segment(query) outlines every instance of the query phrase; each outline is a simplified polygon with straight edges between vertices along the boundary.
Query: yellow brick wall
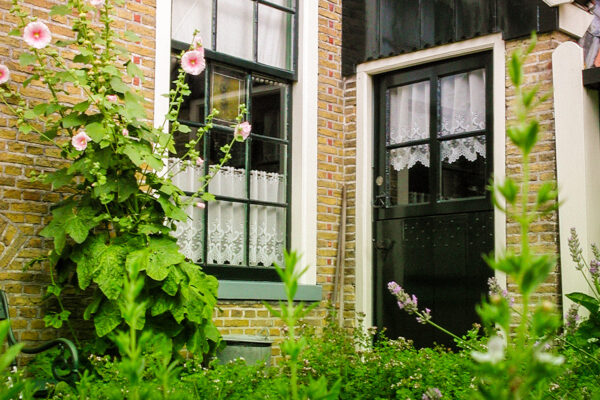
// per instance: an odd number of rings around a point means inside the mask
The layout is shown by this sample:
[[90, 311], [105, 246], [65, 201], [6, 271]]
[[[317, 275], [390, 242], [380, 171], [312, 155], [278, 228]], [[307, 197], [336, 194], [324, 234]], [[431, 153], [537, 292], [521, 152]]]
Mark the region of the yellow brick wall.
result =
[[[50, 279], [47, 265], [37, 265], [24, 272], [24, 265], [33, 258], [47, 253], [53, 244], [37, 235], [43, 226], [48, 223], [49, 207], [61, 199], [62, 194], [50, 191], [50, 186], [37, 182], [31, 182], [28, 177], [31, 172], [46, 172], [65, 165], [57, 150], [39, 139], [37, 135], [20, 133], [14, 127], [16, 120], [4, 107], [0, 107], [0, 287], [7, 292], [11, 308], [12, 325], [18, 340], [30, 341], [45, 340], [55, 337], [58, 333], [52, 329], [44, 329], [43, 317], [46, 309], [52, 305], [42, 301], [43, 294]], [[141, 38], [140, 43], [132, 43], [128, 45], [133, 60], [144, 71], [145, 79], [143, 83], [137, 80], [131, 82], [141, 89], [144, 96], [150, 100], [154, 98], [154, 54], [155, 0], [126, 0], [124, 6], [119, 10], [114, 27], [119, 31], [130, 30], [136, 32]], [[11, 5], [10, 0], [0, 0], [0, 63], [7, 65], [11, 71], [11, 87], [15, 87], [26, 79], [29, 73], [28, 69], [19, 66], [18, 57], [27, 47], [21, 38], [7, 35], [16, 27], [16, 20], [9, 12]], [[70, 28], [73, 17], [49, 17], [48, 12], [53, 5], [65, 3], [57, 0], [20, 0], [22, 8], [46, 23], [53, 34], [53, 41], [72, 36]], [[26, 89], [18, 88], [30, 105], [49, 99], [49, 92], [37, 81]], [[81, 92], [69, 87], [69, 94], [61, 99], [66, 102], [75, 103], [80, 101]], [[68, 49], [59, 49], [64, 58], [70, 58], [74, 54]], [[82, 302], [71, 298], [70, 303]], [[148, 110], [151, 111], [152, 104], [148, 104]]]
[[[542, 183], [547, 181], [556, 182], [555, 134], [553, 101], [552, 60], [552, 52], [562, 43], [571, 39], [564, 34], [557, 32], [540, 35], [536, 46], [524, 65], [524, 77], [525, 87], [529, 88], [539, 84], [541, 94], [548, 93], [549, 97], [535, 111], [535, 116], [540, 122], [540, 131], [538, 144], [531, 153], [531, 173], [530, 182], [532, 191], [538, 189]], [[558, 214], [555, 212], [533, 223], [529, 237], [533, 250], [539, 253], [559, 254]], [[549, 300], [560, 307], [561, 303], [560, 288], [560, 264], [554, 269], [547, 281], [543, 283], [534, 297], [534, 301]], [[506, 154], [506, 175], [517, 178], [521, 176], [520, 156], [517, 150], [507, 137]], [[520, 240], [518, 224], [514, 221], [508, 220], [506, 230], [506, 237], [507, 247], [518, 248]], [[506, 90], [506, 106], [507, 126], [516, 120], [513, 108], [514, 92], [507, 73]], [[531, 42], [527, 39], [506, 42], [507, 65], [511, 53], [518, 48], [525, 49]], [[513, 282], [508, 281], [508, 287], [510, 292], [514, 294], [516, 288]], [[533, 202], [535, 198], [532, 196], [529, 201]], [[516, 304], [520, 298], [516, 297]]]

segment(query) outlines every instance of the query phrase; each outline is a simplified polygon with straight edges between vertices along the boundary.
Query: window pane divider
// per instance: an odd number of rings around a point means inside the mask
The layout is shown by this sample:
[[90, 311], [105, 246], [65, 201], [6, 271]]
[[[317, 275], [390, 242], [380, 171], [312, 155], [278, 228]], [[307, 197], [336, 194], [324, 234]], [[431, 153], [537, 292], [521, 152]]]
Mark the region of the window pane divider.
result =
[[264, 142], [268, 142], [278, 144], [288, 145], [289, 141], [285, 139], [268, 136], [252, 133], [251, 132], [251, 135], [254, 139], [258, 139]]
[[290, 14], [296, 14], [296, 10], [292, 8], [284, 6], [265, 0], [251, 0], [257, 3], [285, 12], [286, 12]]
[[483, 130], [471, 131], [467, 132], [463, 132], [455, 134], [451, 134], [442, 136], [438, 136], [437, 139], [440, 141], [446, 141], [448, 140], [464, 138], [474, 136], [486, 135], [487, 131], [488, 130]]
[[393, 150], [399, 148], [414, 146], [419, 145], [428, 144], [430, 143], [430, 139], [429, 137], [425, 139], [415, 140], [413, 140], [400, 143], [396, 143], [391, 145], [386, 145], [386, 150]]

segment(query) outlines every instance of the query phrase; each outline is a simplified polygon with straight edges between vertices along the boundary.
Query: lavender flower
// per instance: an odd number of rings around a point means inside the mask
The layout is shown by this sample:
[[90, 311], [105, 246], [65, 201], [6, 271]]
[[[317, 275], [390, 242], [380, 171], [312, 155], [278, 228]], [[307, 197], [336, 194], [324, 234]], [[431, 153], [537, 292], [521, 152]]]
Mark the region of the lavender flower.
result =
[[438, 400], [443, 398], [441, 391], [437, 388], [428, 388], [422, 396], [422, 400]]
[[568, 240], [568, 245], [571, 257], [573, 261], [577, 264], [576, 269], [582, 270], [584, 265], [580, 243], [576, 232], [575, 228], [571, 228], [571, 235]]
[[491, 297], [495, 295], [499, 296], [507, 300], [507, 301], [512, 308], [514, 302], [514, 298], [510, 297], [507, 290], [502, 288], [499, 283], [495, 277], [490, 277], [487, 282], [489, 290], [488, 294]]
[[596, 260], [598, 259], [593, 259], [590, 261], [590, 265], [589, 272], [593, 279], [598, 279], [600, 276], [600, 261]]
[[417, 314], [416, 321], [422, 324], [425, 324], [431, 320], [431, 310], [426, 307], [423, 311], [419, 311], [418, 306], [418, 298], [414, 295], [409, 295], [403, 288], [399, 286], [396, 282], [393, 281], [388, 283], [388, 289], [392, 295], [396, 297], [398, 306], [401, 310], [405, 310], [409, 315]]
[[565, 327], [565, 333], [570, 334], [574, 333], [576, 329], [580, 317], [578, 314], [579, 305], [575, 304], [572, 304], [569, 309], [566, 316]]

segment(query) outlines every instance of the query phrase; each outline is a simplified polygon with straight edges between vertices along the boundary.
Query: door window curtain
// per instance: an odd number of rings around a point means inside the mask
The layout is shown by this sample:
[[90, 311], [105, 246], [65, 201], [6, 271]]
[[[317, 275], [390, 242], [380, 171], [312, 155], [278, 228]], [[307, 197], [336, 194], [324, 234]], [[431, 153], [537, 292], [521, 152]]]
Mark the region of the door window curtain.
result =
[[[485, 69], [479, 69], [474, 71], [444, 77], [439, 80], [440, 104], [438, 138], [461, 133], [485, 130]], [[430, 81], [425, 81], [398, 87], [388, 90], [388, 119], [388, 145], [399, 144], [417, 140], [424, 140], [429, 137], [430, 125]], [[441, 141], [440, 150], [442, 162], [453, 163], [461, 157], [471, 161], [477, 160], [478, 155], [485, 158], [485, 140], [481, 137], [477, 136], [454, 140]], [[424, 145], [396, 148], [390, 155], [390, 163], [396, 171], [410, 168], [419, 163], [428, 168], [430, 161], [429, 148]]]
[[[207, 264], [217, 264], [244, 265], [246, 213], [244, 203], [224, 201], [208, 202], [208, 229]], [[285, 228], [286, 208], [258, 205], [252, 204], [250, 208], [249, 225], [249, 265], [269, 266], [275, 263], [282, 264], [286, 233]], [[203, 231], [204, 211], [195, 207], [190, 207], [187, 221], [177, 223], [177, 228], [174, 234], [184, 255], [194, 262], [204, 261], [202, 257], [204, 236]], [[281, 174], [253, 169], [250, 173], [250, 195], [252, 200], [275, 202], [285, 202], [285, 178]], [[209, 184], [209, 192], [216, 195], [238, 198], [245, 198], [246, 177], [245, 170], [231, 167], [223, 167], [214, 177]], [[200, 188], [199, 178], [204, 175], [201, 167], [188, 167], [187, 171], [175, 175], [174, 181], [182, 190], [192, 192]], [[170, 160], [177, 164], [178, 160]]]

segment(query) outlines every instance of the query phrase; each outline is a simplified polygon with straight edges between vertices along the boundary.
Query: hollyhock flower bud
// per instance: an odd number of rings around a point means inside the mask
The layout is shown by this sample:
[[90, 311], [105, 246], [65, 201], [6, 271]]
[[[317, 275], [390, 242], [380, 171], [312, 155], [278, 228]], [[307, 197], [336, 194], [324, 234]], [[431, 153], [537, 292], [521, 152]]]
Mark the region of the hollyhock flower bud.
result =
[[28, 24], [25, 28], [23, 37], [25, 41], [28, 45], [37, 49], [41, 49], [45, 47], [50, 43], [51, 39], [51, 33], [48, 27], [42, 22], [36, 21]]
[[118, 96], [114, 94], [109, 94], [111, 95], [107, 95], [106, 98], [109, 102], [113, 102], [113, 103], [118, 101]]
[[204, 55], [204, 50], [201, 37], [198, 35], [194, 37], [194, 38], [191, 45], [191, 48], [198, 51], [202, 53], [203, 57]]
[[191, 75], [199, 75], [204, 71], [205, 67], [204, 51], [192, 50], [187, 52], [182, 56], [181, 63], [183, 70], [187, 73]]
[[235, 134], [245, 140], [247, 139], [251, 132], [251, 125], [246, 121], [237, 125], [235, 129]]
[[73, 146], [76, 150], [81, 151], [85, 150], [87, 146], [87, 143], [92, 140], [91, 139], [86, 133], [85, 131], [80, 131], [79, 133], [72, 137], [72, 141], [71, 142]]
[[198, 166], [202, 166], [204, 162], [204, 160], [200, 157], [199, 156], [196, 160], [196, 165]]
[[122, 133], [123, 136], [127, 136], [129, 135], [129, 131], [125, 128], [123, 128]]
[[204, 209], [206, 207], [205, 203], [201, 202], [197, 202], [196, 204], [195, 202], [195, 207], [202, 209]]
[[0, 84], [3, 84], [7, 82], [10, 78], [10, 72], [8, 68], [4, 65], [0, 64]]

